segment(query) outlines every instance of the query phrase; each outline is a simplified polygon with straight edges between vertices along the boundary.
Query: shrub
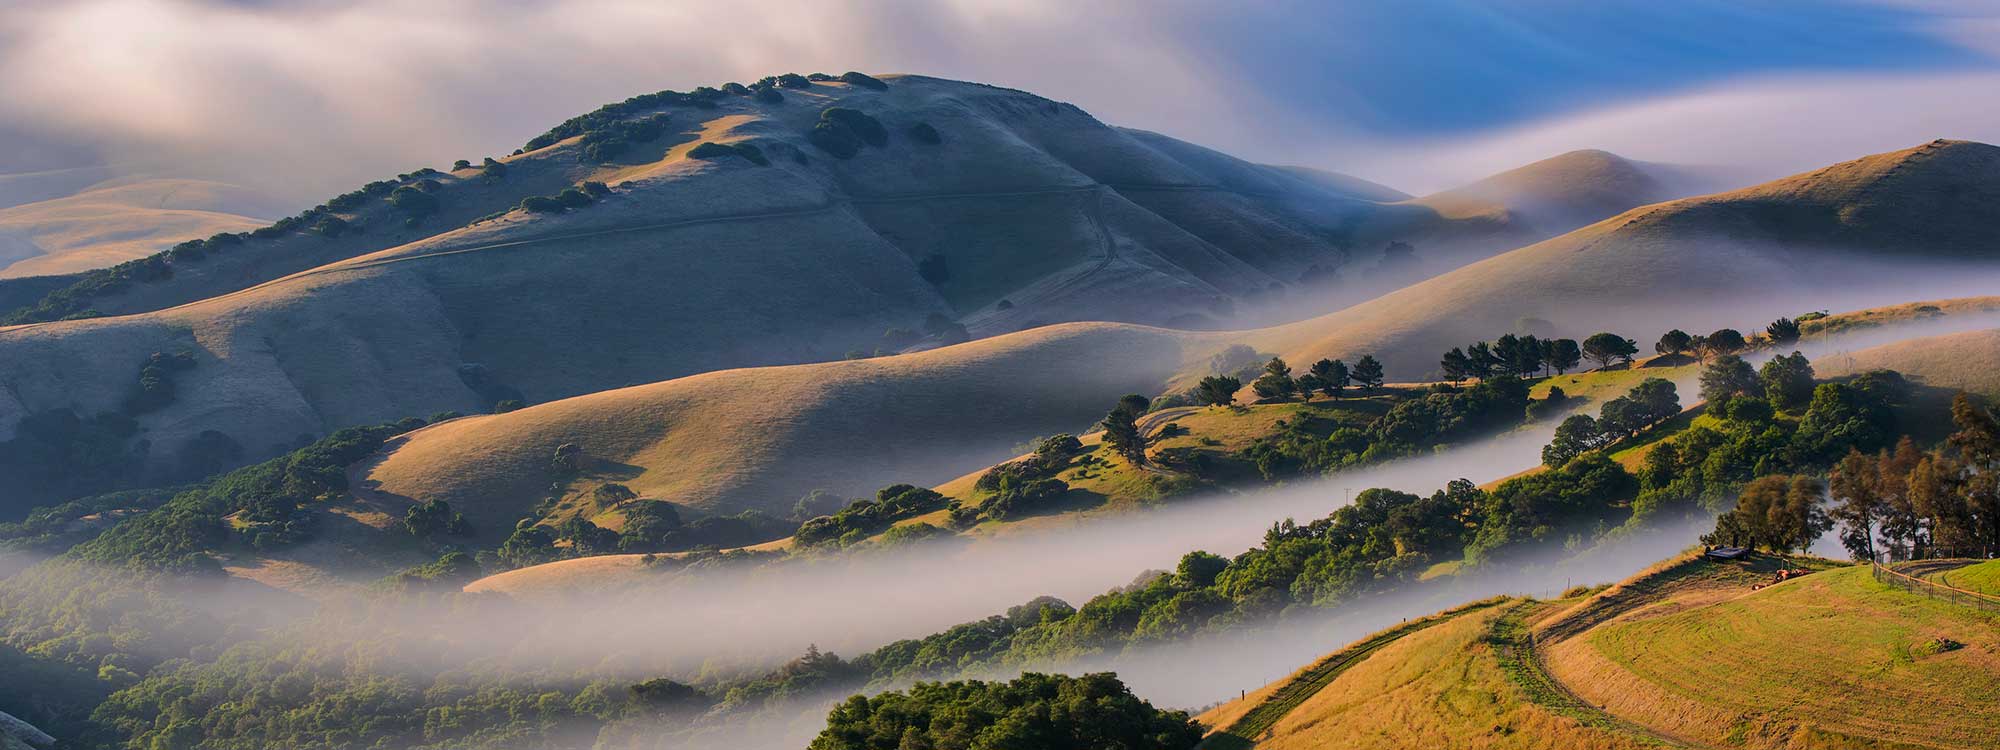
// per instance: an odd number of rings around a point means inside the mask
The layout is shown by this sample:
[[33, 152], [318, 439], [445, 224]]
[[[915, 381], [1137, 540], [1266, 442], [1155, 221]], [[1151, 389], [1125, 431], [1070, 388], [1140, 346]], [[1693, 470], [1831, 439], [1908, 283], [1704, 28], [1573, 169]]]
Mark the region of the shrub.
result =
[[572, 208], [581, 208], [592, 204], [595, 200], [591, 195], [577, 188], [573, 187], [566, 189], [555, 196], [555, 200], [565, 207]]
[[547, 196], [530, 196], [523, 199], [519, 205], [520, 209], [533, 213], [558, 213], [564, 210], [564, 205], [554, 198]]
[[508, 170], [507, 165], [490, 157], [485, 158], [481, 168], [483, 174], [486, 178], [497, 179], [504, 177]]
[[919, 122], [908, 129], [912, 138], [922, 143], [934, 145], [943, 143], [941, 133], [934, 127], [926, 122]]
[[864, 113], [849, 108], [833, 107], [823, 111], [819, 121], [808, 135], [809, 141], [822, 150], [840, 159], [848, 159], [856, 155], [862, 145], [884, 146], [887, 142], [887, 131], [878, 120]]
[[704, 142], [689, 151], [687, 155], [691, 158], [707, 160], [726, 158], [732, 156], [738, 156], [760, 166], [768, 166], [769, 161], [756, 146], [747, 143], [739, 144], [727, 144], [716, 142]]
[[784, 97], [775, 87], [761, 86], [754, 90], [754, 98], [760, 102], [773, 104], [782, 102]]
[[749, 89], [742, 84], [735, 82], [730, 82], [724, 84], [721, 88], [722, 91], [729, 94], [739, 96], [747, 96], [751, 93]]
[[312, 227], [313, 232], [328, 238], [336, 238], [345, 232], [349, 227], [349, 223], [337, 216], [326, 216]]
[[454, 161], [452, 169], [454, 171], [468, 169], [472, 166], [470, 160], [461, 159]]
[[886, 90], [889, 85], [884, 82], [862, 73], [854, 71], [850, 71], [841, 75], [838, 80], [852, 85], [875, 90]]
[[396, 209], [415, 216], [422, 216], [436, 211], [441, 204], [434, 195], [416, 186], [405, 185], [397, 188], [389, 194], [388, 201]]

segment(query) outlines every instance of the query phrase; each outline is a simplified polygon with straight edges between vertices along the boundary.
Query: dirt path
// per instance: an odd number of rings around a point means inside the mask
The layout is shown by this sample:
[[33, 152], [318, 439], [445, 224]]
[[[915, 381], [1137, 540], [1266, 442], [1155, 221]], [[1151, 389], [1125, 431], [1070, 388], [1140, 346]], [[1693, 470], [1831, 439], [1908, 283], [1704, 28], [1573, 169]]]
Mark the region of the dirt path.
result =
[[1713, 746], [1656, 730], [1618, 717], [1587, 701], [1554, 675], [1548, 667], [1544, 652], [1534, 631], [1525, 621], [1528, 616], [1553, 605], [1525, 600], [1513, 605], [1493, 623], [1489, 636], [1504, 673], [1526, 692], [1531, 702], [1592, 727], [1634, 736], [1668, 747], [1704, 750], [1721, 750]]

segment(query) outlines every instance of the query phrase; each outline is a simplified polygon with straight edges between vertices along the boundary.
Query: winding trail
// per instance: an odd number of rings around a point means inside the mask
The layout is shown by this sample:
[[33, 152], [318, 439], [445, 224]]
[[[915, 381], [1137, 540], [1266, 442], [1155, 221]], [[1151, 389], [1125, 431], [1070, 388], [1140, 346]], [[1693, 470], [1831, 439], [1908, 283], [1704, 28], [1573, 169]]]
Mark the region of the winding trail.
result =
[[1510, 606], [1491, 626], [1488, 639], [1500, 659], [1502, 671], [1528, 694], [1530, 701], [1560, 715], [1599, 729], [1633, 736], [1668, 747], [1701, 750], [1722, 750], [1717, 747], [1658, 730], [1621, 718], [1587, 701], [1561, 680], [1549, 668], [1539, 638], [1525, 620], [1531, 615], [1545, 611], [1554, 606], [1550, 603], [1521, 600]]

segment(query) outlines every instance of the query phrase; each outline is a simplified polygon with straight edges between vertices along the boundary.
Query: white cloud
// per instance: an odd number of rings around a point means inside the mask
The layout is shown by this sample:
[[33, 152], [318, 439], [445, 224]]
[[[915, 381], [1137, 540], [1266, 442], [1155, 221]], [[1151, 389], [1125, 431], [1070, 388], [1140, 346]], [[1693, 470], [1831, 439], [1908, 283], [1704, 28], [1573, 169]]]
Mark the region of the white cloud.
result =
[[1434, 190], [1574, 149], [1599, 148], [1637, 159], [1705, 167], [1736, 184], [1750, 184], [1873, 153], [1896, 150], [1939, 138], [2000, 141], [2000, 72], [1772, 78], [1735, 82], [1688, 93], [1550, 119], [1503, 131], [1447, 141], [1393, 141], [1328, 144], [1317, 153], [1317, 161], [1342, 165], [1361, 175], [1380, 178], [1414, 193]]

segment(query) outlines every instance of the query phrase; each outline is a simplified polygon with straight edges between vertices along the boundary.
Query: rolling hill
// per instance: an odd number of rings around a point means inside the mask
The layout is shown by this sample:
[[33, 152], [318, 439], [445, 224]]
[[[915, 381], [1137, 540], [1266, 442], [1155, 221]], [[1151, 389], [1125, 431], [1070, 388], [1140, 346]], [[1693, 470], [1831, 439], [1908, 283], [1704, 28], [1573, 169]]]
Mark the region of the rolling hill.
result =
[[1673, 559], [1607, 589], [1552, 601], [1513, 599], [1467, 607], [1405, 624], [1349, 647], [1273, 685], [1212, 709], [1200, 717], [1217, 730], [1203, 745], [1214, 750], [1234, 748], [1467, 746], [1522, 747], [1974, 748], [1990, 740], [2000, 665], [1992, 657], [2000, 632], [1989, 614], [1877, 583], [1866, 566], [1835, 566], [1824, 561], [1790, 561], [1820, 571], [1768, 586], [1784, 560], [1759, 557], [1733, 564]]
[[1973, 293], [1991, 288], [1991, 272], [1960, 265], [1990, 258], [2000, 243], [2000, 228], [1988, 219], [2000, 204], [2000, 148], [1971, 142], [1939, 141], [1909, 149], [1871, 156], [1741, 190], [1650, 205], [1426, 280], [1336, 313], [1246, 336], [1261, 350], [1278, 351], [1294, 362], [1373, 351], [1393, 374], [1432, 372], [1439, 351], [1494, 335], [1496, 326], [1581, 338], [1596, 330], [1613, 330], [1648, 342], [1664, 324], [1695, 331], [1832, 307], [1867, 307], [1963, 289]]
[[[483, 412], [502, 400], [540, 402], [721, 369], [832, 360], [847, 354], [935, 345], [884, 331], [926, 327], [949, 337], [954, 320], [976, 337], [1073, 319], [1202, 325], [1238, 300], [1266, 298], [1312, 271], [1347, 264], [1351, 248], [1384, 245], [1390, 238], [1500, 249], [1519, 235], [1484, 216], [1460, 221], [1420, 206], [1375, 202], [1381, 191], [1246, 162], [1160, 136], [1110, 128], [1077, 108], [1016, 91], [918, 76], [855, 77], [638, 97], [568, 122], [493, 165], [404, 173], [244, 237], [231, 234], [90, 275], [21, 312], [0, 337], [0, 442], [21, 436], [26, 420], [115, 415], [130, 401], [151, 355], [190, 354], [194, 366], [175, 373], [172, 403], [132, 416], [133, 441], [114, 450], [143, 450], [150, 481], [177, 478], [198, 441], [229, 447], [238, 462], [261, 458], [331, 429], [447, 410]], [[577, 207], [553, 211], [517, 207], [571, 189]], [[49, 501], [31, 488], [7, 488], [3, 506]], [[594, 197], [569, 186], [601, 182]]]
[[1931, 336], [1875, 346], [1823, 359], [1820, 368], [1828, 375], [1852, 374], [1878, 369], [1894, 369], [1912, 376], [1925, 385], [1952, 390], [1960, 390], [1984, 396], [1989, 399], [2000, 399], [2000, 328]]
[[155, 254], [191, 237], [206, 237], [217, 233], [249, 231], [264, 225], [281, 211], [274, 203], [247, 189], [210, 181], [160, 178], [133, 178], [98, 183], [70, 195], [0, 209], [0, 278], [61, 274], [103, 267]]

